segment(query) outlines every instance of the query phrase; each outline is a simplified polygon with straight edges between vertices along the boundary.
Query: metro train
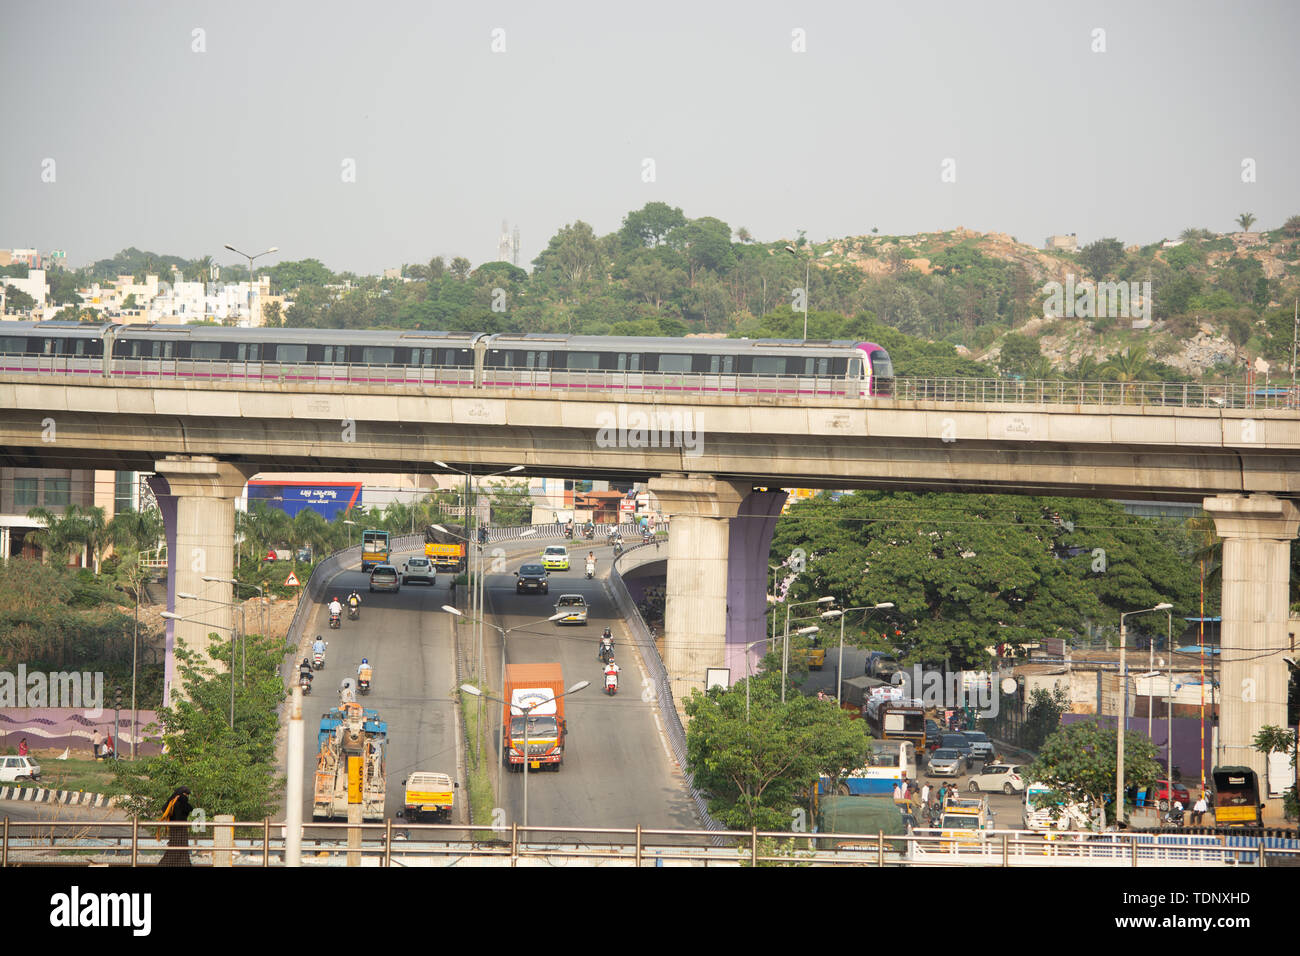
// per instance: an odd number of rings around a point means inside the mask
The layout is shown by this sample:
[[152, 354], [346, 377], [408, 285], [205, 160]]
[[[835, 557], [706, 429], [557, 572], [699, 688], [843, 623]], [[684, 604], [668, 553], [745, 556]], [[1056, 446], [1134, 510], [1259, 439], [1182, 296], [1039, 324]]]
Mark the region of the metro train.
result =
[[526, 333], [487, 333], [438, 331], [369, 331], [310, 329], [251, 329], [196, 325], [45, 322], [0, 322], [0, 372], [85, 374], [128, 379], [231, 380], [436, 385], [497, 388], [807, 394], [846, 397], [892, 396], [895, 374], [888, 352], [874, 342], [612, 337]]

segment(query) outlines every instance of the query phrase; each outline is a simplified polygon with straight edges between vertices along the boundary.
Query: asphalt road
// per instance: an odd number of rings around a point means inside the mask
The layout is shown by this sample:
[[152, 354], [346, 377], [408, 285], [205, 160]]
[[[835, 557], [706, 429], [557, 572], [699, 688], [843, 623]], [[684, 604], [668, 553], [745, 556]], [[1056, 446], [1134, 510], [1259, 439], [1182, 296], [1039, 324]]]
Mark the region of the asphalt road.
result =
[[[597, 547], [599, 577], [588, 582], [582, 572], [587, 542], [570, 543], [573, 571], [551, 573], [549, 595], [516, 595], [514, 571], [523, 563], [536, 561], [544, 546], [515, 543], [496, 553], [497, 572], [485, 575], [487, 621], [502, 628], [530, 625], [507, 636], [506, 662], [561, 662], [567, 686], [585, 678], [591, 686], [565, 700], [569, 733], [563, 767], [557, 772], [529, 771], [528, 822], [532, 825], [615, 827], [700, 827], [680, 774], [669, 759], [653, 703], [641, 700], [644, 674], [600, 581], [610, 567], [610, 548]], [[407, 584], [397, 593], [368, 593], [368, 577], [357, 569], [339, 573], [328, 591], [342, 599], [355, 587], [364, 599], [360, 620], [352, 623], [345, 613], [339, 630], [329, 631], [326, 610], [318, 605], [312, 634], [322, 633], [328, 643], [325, 669], [316, 673], [312, 694], [305, 700], [304, 820], [310, 824], [316, 753], [316, 730], [320, 714], [337, 703], [337, 686], [366, 656], [374, 668], [373, 689], [362, 701], [389, 722], [387, 817], [394, 820], [402, 805], [402, 780], [414, 769], [446, 772], [465, 783], [457, 772], [458, 729], [454, 709], [455, 668], [451, 617], [440, 608], [450, 600], [445, 574], [435, 586]], [[622, 673], [619, 694], [606, 696], [596, 649], [604, 625], [612, 626]], [[501, 771], [498, 795], [503, 823], [524, 822], [522, 774]], [[591, 607], [586, 627], [545, 623], [561, 593], [582, 593]], [[501, 642], [495, 629], [484, 628], [484, 655], [489, 683], [500, 687]], [[499, 760], [500, 704], [484, 701], [493, 755]], [[457, 622], [465, 639], [472, 624], [463, 618]], [[392, 561], [399, 569], [407, 554], [394, 554]]]
[[[448, 601], [448, 575], [439, 575], [436, 586], [409, 584], [396, 593], [368, 592], [369, 575], [357, 569], [341, 572], [331, 582], [328, 594], [343, 600], [355, 588], [363, 599], [359, 621], [350, 621], [345, 610], [339, 630], [329, 630], [326, 607], [317, 605], [313, 633], [323, 634], [327, 643], [325, 668], [316, 674], [311, 695], [304, 699], [304, 822], [311, 822], [318, 726], [321, 714], [338, 704], [338, 688], [345, 677], [355, 678], [360, 660], [367, 657], [373, 669], [372, 693], [359, 699], [367, 709], [375, 709], [388, 724], [386, 817], [394, 820], [403, 803], [402, 781], [414, 770], [440, 771], [457, 779], [457, 734], [454, 707], [455, 672], [449, 616], [439, 608]], [[399, 569], [407, 554], [396, 554], [392, 561]]]

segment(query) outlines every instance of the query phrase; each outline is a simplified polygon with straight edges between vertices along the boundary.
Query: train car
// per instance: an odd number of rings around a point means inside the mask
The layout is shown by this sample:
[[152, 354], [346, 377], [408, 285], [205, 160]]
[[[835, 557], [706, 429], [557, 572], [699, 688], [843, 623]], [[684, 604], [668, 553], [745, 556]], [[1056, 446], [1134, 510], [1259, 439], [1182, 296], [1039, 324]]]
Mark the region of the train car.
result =
[[502, 333], [487, 337], [482, 380], [483, 387], [559, 388], [580, 391], [608, 391], [690, 393], [755, 393], [844, 397], [888, 396], [893, 394], [894, 372], [888, 352], [876, 344], [845, 341], [806, 341], [731, 339], [565, 336], [530, 333]]
[[111, 374], [126, 377], [141, 376], [201, 380], [337, 381], [343, 383], [410, 384], [472, 386], [475, 380], [476, 342], [482, 333], [313, 329], [246, 329], [199, 325], [153, 324], [118, 328], [113, 336]]
[[101, 375], [104, 371], [103, 357], [106, 337], [114, 327], [108, 323], [86, 323], [59, 321], [31, 322], [0, 322], [0, 372], [15, 372]]

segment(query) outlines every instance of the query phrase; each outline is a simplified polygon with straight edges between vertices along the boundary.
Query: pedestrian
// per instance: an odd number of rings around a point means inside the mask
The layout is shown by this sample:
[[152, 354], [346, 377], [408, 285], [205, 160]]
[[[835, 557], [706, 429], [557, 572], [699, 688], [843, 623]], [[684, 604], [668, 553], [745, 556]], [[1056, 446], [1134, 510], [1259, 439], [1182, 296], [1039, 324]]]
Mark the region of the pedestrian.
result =
[[902, 797], [902, 789], [900, 784], [896, 783], [893, 790], [893, 798], [895, 802], [899, 801]]
[[18, 756], [23, 757], [28, 755], [28, 745], [27, 740], [24, 736], [20, 742], [18, 748]]
[[930, 803], [930, 795], [931, 789], [928, 783], [922, 785], [920, 797], [921, 796], [921, 804], [928, 807]]
[[1203, 815], [1209, 810], [1205, 791], [1202, 790], [1199, 797], [1193, 808], [1192, 815], [1193, 819], [1192, 821], [1193, 825], [1201, 825]]
[[97, 728], [94, 732], [92, 740], [92, 754], [96, 760], [100, 759], [102, 755], [102, 735]]
[[[169, 848], [164, 854], [158, 865], [163, 866], [190, 866], [191, 862], [188, 847], [188, 826], [170, 826], [165, 828], [167, 832], [166, 836]], [[174, 823], [185, 823], [193, 809], [189, 800], [190, 788], [182, 786], [175, 789], [162, 815], [162, 820]]]

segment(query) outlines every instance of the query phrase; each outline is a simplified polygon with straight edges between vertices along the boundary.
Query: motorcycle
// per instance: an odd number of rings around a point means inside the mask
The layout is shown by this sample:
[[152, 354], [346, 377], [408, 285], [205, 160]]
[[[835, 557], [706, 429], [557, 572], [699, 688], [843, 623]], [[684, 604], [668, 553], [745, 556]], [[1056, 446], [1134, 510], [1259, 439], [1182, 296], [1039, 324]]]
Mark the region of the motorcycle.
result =
[[355, 621], [359, 619], [359, 603], [351, 603], [349, 606], [349, 620]]
[[315, 670], [322, 670], [324, 667], [324, 652], [314, 652], [312, 665]]
[[588, 540], [594, 540], [595, 534], [594, 528], [586, 528], [583, 533], [584, 537]]
[[1167, 825], [1182, 827], [1184, 819], [1184, 810], [1181, 808], [1171, 808], [1162, 816], [1162, 822]]
[[567, 539], [572, 540], [573, 536], [573, 529], [570, 527], [566, 527], [564, 530], [564, 537]]
[[358, 682], [360, 693], [364, 695], [369, 693], [370, 689], [370, 680], [366, 678], [360, 678]]
[[607, 673], [605, 676], [605, 690], [608, 695], [613, 696], [617, 693], [618, 677], [617, 673]]
[[623, 552], [623, 547], [620, 541], [614, 545], [613, 552], [614, 556], [616, 557], [620, 556]]
[[592, 579], [594, 575], [595, 567], [594, 563], [588, 562], [585, 568], [585, 575], [587, 579]]
[[329, 625], [330, 629], [339, 629], [341, 625], [340, 614], [334, 611], [330, 612]]
[[311, 691], [312, 677], [308, 674], [300, 674], [299, 685], [302, 691], [303, 695], [310, 695]]
[[607, 645], [601, 644], [598, 650], [598, 658], [602, 664], [607, 664], [613, 656], [613, 649], [612, 644]]

